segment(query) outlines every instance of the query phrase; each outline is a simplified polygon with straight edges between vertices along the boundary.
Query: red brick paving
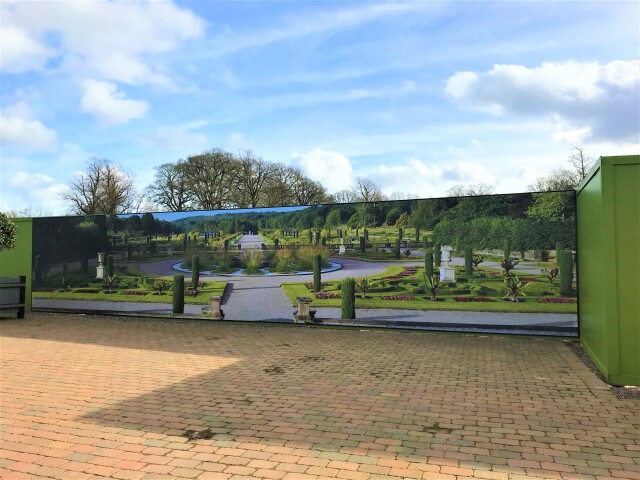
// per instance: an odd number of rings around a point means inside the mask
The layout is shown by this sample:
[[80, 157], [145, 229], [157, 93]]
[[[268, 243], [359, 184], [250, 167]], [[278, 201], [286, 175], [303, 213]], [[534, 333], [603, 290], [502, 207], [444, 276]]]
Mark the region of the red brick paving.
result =
[[[558, 340], [371, 330], [320, 329], [311, 327], [186, 323], [102, 317], [32, 314], [26, 319], [0, 322], [0, 478], [79, 478], [157, 479], [168, 478], [226, 479], [256, 478], [294, 480], [330, 478], [373, 480], [381, 478], [456, 479], [640, 479], [640, 404], [634, 400], [619, 400]], [[186, 431], [201, 432], [207, 429], [211, 438], [187, 439]]]

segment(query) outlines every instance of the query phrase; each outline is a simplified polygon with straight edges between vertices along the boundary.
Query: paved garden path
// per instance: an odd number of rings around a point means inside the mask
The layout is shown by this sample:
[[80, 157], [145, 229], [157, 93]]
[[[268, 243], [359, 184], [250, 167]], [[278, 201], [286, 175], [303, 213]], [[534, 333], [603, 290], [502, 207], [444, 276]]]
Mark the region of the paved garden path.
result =
[[26, 319], [0, 321], [1, 380], [0, 385], [0, 479], [17, 480], [37, 478], [74, 479], [108, 478], [145, 480], [228, 479], [320, 480], [329, 478], [363, 480], [439, 479], [540, 480], [544, 479], [637, 480], [640, 469], [640, 417], [638, 400], [620, 400], [560, 340], [411, 332], [234, 324], [31, 313]]

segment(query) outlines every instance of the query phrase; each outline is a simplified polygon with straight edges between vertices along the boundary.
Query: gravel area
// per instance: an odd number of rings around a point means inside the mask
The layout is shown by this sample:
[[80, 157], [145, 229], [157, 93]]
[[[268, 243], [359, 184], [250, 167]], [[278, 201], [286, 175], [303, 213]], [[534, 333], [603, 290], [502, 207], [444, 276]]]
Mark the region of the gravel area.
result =
[[597, 377], [608, 385], [618, 399], [627, 399], [640, 400], [640, 386], [616, 386], [608, 384], [603, 375], [593, 362], [586, 351], [578, 341], [574, 341], [565, 343], [569, 348], [591, 371], [595, 373]]

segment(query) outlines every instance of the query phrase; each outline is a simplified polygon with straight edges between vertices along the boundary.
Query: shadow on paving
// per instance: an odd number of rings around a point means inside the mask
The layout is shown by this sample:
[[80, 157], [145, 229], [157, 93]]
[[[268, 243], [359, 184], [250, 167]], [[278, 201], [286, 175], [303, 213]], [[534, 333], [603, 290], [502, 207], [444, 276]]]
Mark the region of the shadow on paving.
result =
[[[338, 452], [345, 448], [368, 449], [367, 455], [389, 457], [389, 451], [411, 461], [422, 461], [429, 456], [442, 455], [444, 444], [474, 446], [480, 437], [498, 451], [510, 450], [499, 427], [527, 430], [532, 441], [549, 433], [577, 428], [585, 432], [601, 424], [597, 414], [611, 414], [611, 407], [601, 400], [617, 401], [608, 391], [591, 390], [585, 383], [594, 380], [592, 375], [559, 340], [551, 340], [406, 332], [313, 329], [282, 327], [158, 323], [87, 317], [56, 327], [54, 316], [31, 327], [16, 325], [2, 336], [35, 338], [54, 341], [211, 356], [236, 362], [195, 376], [77, 417], [78, 422], [186, 437], [191, 442], [239, 441], [273, 445], [295, 444], [302, 448]], [[564, 415], [580, 404], [588, 405], [589, 417], [567, 419]], [[505, 457], [487, 456], [486, 463], [505, 464]], [[482, 421], [490, 423], [495, 429], [477, 426]], [[560, 444], [565, 440], [560, 436], [553, 441]]]

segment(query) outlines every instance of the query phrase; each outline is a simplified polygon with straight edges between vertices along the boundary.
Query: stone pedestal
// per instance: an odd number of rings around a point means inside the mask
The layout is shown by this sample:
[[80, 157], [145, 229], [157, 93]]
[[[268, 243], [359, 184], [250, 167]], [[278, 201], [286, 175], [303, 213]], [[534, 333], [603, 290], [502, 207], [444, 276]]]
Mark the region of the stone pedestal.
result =
[[310, 305], [313, 300], [309, 297], [297, 297], [298, 305], [298, 311], [294, 314], [296, 321], [301, 321], [308, 322], [312, 320], [310, 312]]
[[106, 254], [105, 252], [101, 252], [99, 253], [98, 254], [98, 261], [96, 277], [98, 279], [104, 279], [106, 276], [106, 267], [105, 262]]
[[221, 302], [222, 296], [210, 296], [210, 307], [208, 313], [211, 316], [217, 318], [222, 318], [223, 314], [221, 308]]
[[442, 266], [440, 269], [440, 282], [443, 283], [454, 283], [455, 281], [455, 272], [453, 268], [447, 265], [448, 266]]

